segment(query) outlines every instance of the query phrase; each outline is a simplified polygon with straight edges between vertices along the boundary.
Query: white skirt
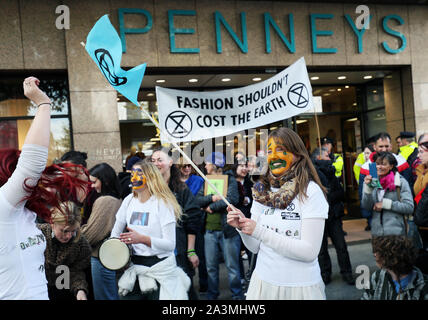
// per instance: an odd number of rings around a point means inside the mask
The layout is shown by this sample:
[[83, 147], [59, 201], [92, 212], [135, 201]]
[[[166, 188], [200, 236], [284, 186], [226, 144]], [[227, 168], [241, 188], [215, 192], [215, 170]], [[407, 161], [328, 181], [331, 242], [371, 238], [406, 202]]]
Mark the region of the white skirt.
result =
[[246, 296], [246, 300], [326, 300], [325, 291], [325, 286], [323, 281], [315, 285], [310, 286], [298, 287], [277, 286], [266, 282], [262, 280], [253, 271]]

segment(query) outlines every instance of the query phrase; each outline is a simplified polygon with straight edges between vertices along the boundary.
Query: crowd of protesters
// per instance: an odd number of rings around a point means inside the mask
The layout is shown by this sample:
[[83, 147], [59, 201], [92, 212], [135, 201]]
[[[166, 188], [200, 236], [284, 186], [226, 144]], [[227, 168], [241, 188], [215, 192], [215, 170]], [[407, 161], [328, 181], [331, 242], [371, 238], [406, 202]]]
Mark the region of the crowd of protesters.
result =
[[[231, 297], [236, 300], [285, 299], [326, 299], [325, 288], [331, 280], [332, 267], [328, 251], [328, 236], [335, 247], [343, 280], [353, 286], [355, 282], [342, 224], [345, 207], [345, 194], [340, 178], [343, 174], [343, 157], [334, 151], [332, 138], [323, 138], [310, 156], [299, 136], [292, 129], [280, 128], [272, 131], [268, 137], [266, 157], [247, 157], [242, 153], [236, 153], [232, 164], [227, 164], [225, 154], [214, 152], [205, 155], [203, 171], [209, 177], [223, 181], [223, 196], [208, 192], [208, 184], [184, 160], [174, 164], [171, 152], [165, 149], [156, 149], [149, 158], [135, 148], [127, 158], [124, 171], [118, 174], [108, 163], [100, 163], [88, 169], [86, 152], [69, 151], [56, 163], [46, 167], [50, 133], [50, 99], [38, 88], [39, 80], [29, 76], [23, 83], [24, 94], [39, 107], [21, 151], [11, 149], [1, 150], [0, 175], [0, 299], [100, 300], [219, 299], [219, 264], [225, 264]], [[364, 292], [362, 299], [425, 299], [428, 295], [427, 283], [428, 213], [428, 134], [422, 134], [416, 144], [411, 133], [403, 132], [399, 138], [399, 154], [392, 153], [390, 134], [382, 132], [370, 139], [354, 166], [354, 173], [359, 184], [362, 213], [371, 229], [373, 253], [379, 270], [372, 275], [370, 288]], [[124, 268], [113, 270], [104, 265], [100, 255], [100, 247], [109, 238], [117, 238], [131, 250], [130, 260]], [[66, 267], [65, 282], [69, 285], [61, 285], [57, 271], [62, 267]], [[197, 269], [199, 288], [193, 284]]]

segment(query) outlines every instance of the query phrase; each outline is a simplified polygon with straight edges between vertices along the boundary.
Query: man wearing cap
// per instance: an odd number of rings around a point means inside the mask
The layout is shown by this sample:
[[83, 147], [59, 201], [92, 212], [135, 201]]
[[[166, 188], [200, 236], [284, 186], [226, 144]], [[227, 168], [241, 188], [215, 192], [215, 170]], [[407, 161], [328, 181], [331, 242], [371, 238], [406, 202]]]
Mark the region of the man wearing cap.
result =
[[[227, 204], [223, 201], [219, 195], [215, 194], [204, 195], [204, 187], [198, 192], [198, 201], [205, 213], [205, 253], [208, 278], [207, 300], [216, 300], [219, 295], [219, 255], [220, 249], [223, 253], [225, 262], [228, 272], [229, 285], [232, 293], [232, 299], [237, 300], [243, 300], [244, 296], [241, 281], [239, 263], [240, 248], [241, 244], [240, 236], [234, 228], [227, 224], [226, 220], [227, 212]], [[223, 154], [218, 152], [214, 152], [205, 158], [205, 168], [208, 175], [223, 175], [223, 171], [225, 164], [225, 158]], [[232, 205], [236, 205], [239, 201], [239, 195], [237, 182], [232, 171], [226, 171], [225, 173], [228, 177], [227, 193], [226, 198]]]
[[327, 137], [325, 137], [321, 139], [321, 145], [322, 147], [327, 149], [330, 157], [333, 163], [332, 164], [335, 168], [335, 176], [339, 179], [342, 175], [343, 168], [344, 164], [343, 158], [341, 154], [335, 153], [333, 151], [333, 146], [334, 142], [331, 138]]
[[374, 136], [371, 137], [366, 140], [367, 145], [363, 148], [363, 151], [359, 154], [358, 155], [354, 164], [353, 167], [354, 176], [356, 180], [357, 184], [359, 184], [359, 176], [361, 168], [367, 160], [364, 152], [365, 148], [369, 149], [370, 148], [369, 146], [370, 144], [372, 148], [373, 147], [375, 143], [374, 138]]
[[405, 131], [400, 133], [401, 146], [399, 148], [399, 152], [398, 154], [404, 157], [409, 164], [411, 166], [416, 159], [418, 154], [418, 145], [415, 141], [415, 133], [411, 132], [407, 132]]

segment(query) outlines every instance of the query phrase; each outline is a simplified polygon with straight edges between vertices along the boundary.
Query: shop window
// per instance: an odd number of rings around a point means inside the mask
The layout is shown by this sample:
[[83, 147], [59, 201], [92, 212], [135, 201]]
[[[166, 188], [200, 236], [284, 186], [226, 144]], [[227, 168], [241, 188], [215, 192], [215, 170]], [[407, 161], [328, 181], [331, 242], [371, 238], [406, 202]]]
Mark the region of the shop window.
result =
[[384, 108], [385, 106], [383, 84], [381, 83], [379, 84], [370, 85], [366, 87], [367, 97], [367, 110], [371, 110], [379, 108]]
[[[25, 76], [5, 75], [0, 80], [0, 148], [14, 148], [21, 149], [37, 109], [33, 102], [27, 99], [23, 93], [22, 82]], [[57, 75], [51, 77], [43, 75], [39, 77], [41, 80], [40, 87], [52, 99], [51, 120], [51, 133], [50, 140], [48, 164], [59, 159], [63, 154], [71, 149], [71, 138], [67, 84], [65, 76], [61, 77]]]
[[381, 109], [379, 110], [371, 111], [366, 113], [365, 116], [366, 131], [367, 137], [371, 137], [380, 132], [386, 132], [386, 126], [385, 109]]
[[9, 148], [18, 148], [18, 132], [17, 125], [16, 121], [2, 121], [4, 122], [0, 122], [0, 149]]
[[320, 96], [322, 99], [322, 108], [323, 112], [353, 112], [358, 111], [358, 107], [356, 97], [356, 87], [352, 86], [340, 86], [333, 86], [313, 87], [313, 96]]

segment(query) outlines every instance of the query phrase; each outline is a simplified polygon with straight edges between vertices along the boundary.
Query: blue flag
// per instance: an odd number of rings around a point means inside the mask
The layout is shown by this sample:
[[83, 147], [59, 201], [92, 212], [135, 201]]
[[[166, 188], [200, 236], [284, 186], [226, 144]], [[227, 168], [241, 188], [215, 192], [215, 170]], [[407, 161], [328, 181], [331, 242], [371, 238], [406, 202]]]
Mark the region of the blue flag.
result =
[[122, 53], [122, 45], [119, 36], [109, 20], [108, 15], [103, 15], [96, 23], [88, 34], [85, 49], [89, 54], [113, 88], [119, 92], [138, 107], [139, 105], [137, 98], [139, 89], [143, 78], [146, 67], [146, 62], [127, 71], [120, 68]]

